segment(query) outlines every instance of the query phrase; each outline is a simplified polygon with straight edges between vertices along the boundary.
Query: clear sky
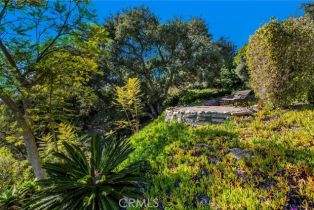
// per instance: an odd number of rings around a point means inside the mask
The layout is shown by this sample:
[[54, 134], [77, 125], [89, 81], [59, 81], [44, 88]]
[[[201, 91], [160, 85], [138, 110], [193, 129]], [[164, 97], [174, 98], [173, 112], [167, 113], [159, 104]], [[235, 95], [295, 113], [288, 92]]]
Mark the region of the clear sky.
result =
[[100, 22], [102, 22], [106, 16], [113, 14], [120, 10], [136, 6], [148, 6], [160, 19], [163, 22], [174, 17], [181, 17], [187, 20], [196, 16], [204, 19], [208, 25], [209, 29], [209, 33], [213, 35], [215, 40], [223, 36], [234, 42], [239, 47], [246, 43], [250, 35], [254, 33], [258, 28], [269, 21], [271, 17], [275, 17], [279, 19], [284, 19], [291, 16], [299, 16], [303, 14], [303, 12], [299, 7], [300, 4], [306, 1], [289, 0], [291, 1], [272, 1], [268, 0], [264, 1], [250, 0], [243, 1], [227, 0], [216, 1], [206, 0], [200, 1], [158, 0], [135, 1], [129, 0], [113, 0], [109, 1], [105, 0], [92, 0], [93, 7], [96, 9]]

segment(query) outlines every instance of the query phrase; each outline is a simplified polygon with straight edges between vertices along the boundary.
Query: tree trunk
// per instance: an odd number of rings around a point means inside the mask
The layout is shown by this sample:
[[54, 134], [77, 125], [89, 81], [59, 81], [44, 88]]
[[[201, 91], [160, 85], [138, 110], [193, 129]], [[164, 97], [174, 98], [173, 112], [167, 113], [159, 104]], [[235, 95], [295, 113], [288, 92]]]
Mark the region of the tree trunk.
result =
[[161, 113], [162, 115], [163, 109], [163, 108], [161, 104], [159, 103], [157, 103], [157, 111], [158, 117]]
[[151, 114], [153, 117], [153, 119], [156, 119], [161, 113], [162, 115], [163, 108], [161, 104], [162, 103], [157, 102], [156, 104], [148, 104], [149, 108], [150, 108]]
[[0, 97], [8, 108], [12, 111], [15, 116], [18, 123], [22, 130], [22, 134], [29, 162], [30, 162], [34, 172], [37, 179], [41, 179], [45, 178], [45, 173], [41, 166], [39, 154], [35, 138], [32, 132], [31, 126], [30, 126], [29, 122], [23, 114], [23, 111], [19, 109], [19, 108], [13, 100], [7, 96], [3, 94], [2, 93], [0, 88]]
[[156, 119], [158, 117], [158, 113], [157, 112], [152, 104], [148, 104], [149, 107], [151, 111], [151, 113], [153, 117], [153, 119]]
[[30, 162], [34, 172], [37, 179], [41, 179], [45, 178], [45, 173], [43, 169], [42, 168], [39, 154], [35, 138], [32, 132], [31, 131], [30, 127], [25, 119], [19, 119], [18, 122], [21, 126], [23, 131], [22, 132], [23, 139], [26, 149], [29, 162]]

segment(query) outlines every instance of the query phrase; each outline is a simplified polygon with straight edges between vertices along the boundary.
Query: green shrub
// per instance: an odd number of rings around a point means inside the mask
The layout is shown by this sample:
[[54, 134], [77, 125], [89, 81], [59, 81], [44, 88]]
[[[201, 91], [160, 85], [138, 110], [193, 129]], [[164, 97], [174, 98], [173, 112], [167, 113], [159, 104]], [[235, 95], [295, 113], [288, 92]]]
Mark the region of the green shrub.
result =
[[24, 209], [28, 199], [33, 196], [37, 187], [35, 184], [35, 180], [31, 179], [27, 181], [16, 186], [12, 186], [4, 191], [0, 194], [0, 209], [3, 210], [13, 210]]
[[10, 150], [4, 147], [0, 147], [0, 193], [4, 191], [14, 185], [19, 185], [31, 177], [32, 173], [27, 161], [20, 161], [16, 160]]
[[220, 97], [226, 94], [230, 94], [230, 91], [222, 89], [219, 89], [210, 88], [206, 89], [187, 89], [183, 90], [176, 94], [168, 97], [166, 101], [166, 106], [168, 107], [180, 105], [200, 105], [206, 100], [213, 98]]
[[249, 68], [250, 80], [250, 84], [257, 96], [265, 101], [269, 104], [276, 106], [285, 106], [297, 101], [305, 101], [309, 99], [310, 88], [313, 83], [314, 77], [314, 62], [313, 58], [314, 54], [313, 48], [314, 44], [314, 21], [305, 17], [297, 19], [291, 18], [282, 22], [275, 21], [273, 20], [256, 31], [256, 32], [250, 39], [246, 52], [247, 61]]

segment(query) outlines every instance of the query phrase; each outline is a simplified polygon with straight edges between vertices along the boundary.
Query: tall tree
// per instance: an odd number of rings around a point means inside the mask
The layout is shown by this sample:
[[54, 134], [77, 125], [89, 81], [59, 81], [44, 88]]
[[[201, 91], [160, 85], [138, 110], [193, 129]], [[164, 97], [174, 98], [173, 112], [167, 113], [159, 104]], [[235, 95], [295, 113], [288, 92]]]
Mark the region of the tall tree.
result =
[[231, 69], [233, 68], [233, 63], [234, 57], [236, 53], [236, 47], [234, 43], [233, 43], [229, 40], [226, 38], [222, 37], [217, 41], [215, 43], [218, 47], [222, 56], [223, 56], [224, 62], [225, 67]]
[[184, 85], [185, 82], [198, 80], [205, 83], [210, 84], [219, 69], [221, 65], [222, 59], [219, 53], [219, 49], [211, 41], [211, 35], [208, 34], [208, 30], [203, 20], [199, 19], [194, 19], [188, 22], [178, 19], [161, 24], [156, 16], [150, 12], [148, 8], [134, 8], [117, 14], [107, 20], [105, 26], [110, 34], [112, 40], [108, 47], [108, 60], [107, 65], [103, 68], [108, 68], [112, 74], [111, 78], [116, 79], [118, 83], [124, 81], [129, 77], [135, 77], [140, 79], [142, 83], [142, 88], [146, 97], [147, 104], [153, 117], [158, 116], [162, 111], [163, 107], [163, 103], [168, 95], [168, 91], [171, 86], [180, 84]]
[[[64, 71], [65, 65], [61, 65], [65, 59], [69, 63], [76, 63], [75, 59], [79, 59], [77, 56], [71, 57], [76, 53], [71, 46], [64, 47], [67, 41], [67, 37], [78, 32], [81, 24], [91, 16], [86, 8], [86, 4], [82, 1], [20, 1], [2, 0], [0, 12], [0, 48], [1, 52], [0, 81], [0, 98], [13, 114], [21, 130], [28, 158], [38, 180], [46, 176], [42, 168], [33, 127], [33, 120], [31, 116], [31, 111], [36, 109], [34, 93], [44, 91], [49, 92], [49, 88], [48, 83], [53, 86], [56, 78], [59, 81], [66, 78], [56, 77], [56, 73]], [[93, 64], [89, 63], [86, 68], [92, 69]], [[58, 68], [53, 64], [59, 64]]]

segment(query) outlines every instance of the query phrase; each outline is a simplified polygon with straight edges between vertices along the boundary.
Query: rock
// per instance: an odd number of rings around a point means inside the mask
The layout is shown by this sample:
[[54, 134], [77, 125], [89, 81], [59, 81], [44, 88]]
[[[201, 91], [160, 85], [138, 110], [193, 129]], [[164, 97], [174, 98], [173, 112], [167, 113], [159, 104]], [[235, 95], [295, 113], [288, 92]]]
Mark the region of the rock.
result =
[[200, 148], [205, 147], [209, 149], [211, 148], [210, 145], [209, 145], [205, 143], [199, 143], [194, 146], [196, 148]]
[[275, 179], [271, 178], [266, 178], [266, 179], [258, 184], [258, 187], [264, 189], [269, 189], [277, 183]]
[[215, 165], [217, 164], [219, 160], [218, 157], [214, 156], [215, 155], [211, 155], [207, 157], [209, 158], [208, 159], [209, 163], [211, 163]]
[[208, 100], [204, 102], [204, 106], [219, 106], [220, 104], [219, 103], [219, 99], [212, 99]]
[[230, 154], [234, 156], [234, 158], [238, 160], [244, 157], [249, 157], [251, 156], [250, 153], [247, 152], [239, 148], [231, 148], [230, 150]]
[[171, 108], [166, 110], [166, 116], [165, 120], [168, 122], [175, 120], [186, 124], [194, 126], [210, 124], [215, 123], [221, 123], [228, 119], [231, 116], [242, 116], [251, 115], [253, 112], [246, 108], [235, 107], [229, 106], [196, 106], [194, 107], [183, 107]]
[[204, 195], [200, 195], [202, 196], [196, 196], [196, 201], [202, 205], [205, 205], [210, 204], [211, 200], [210, 202], [210, 198]]
[[253, 112], [258, 112], [260, 110], [258, 106], [259, 105], [253, 105], [250, 110]]
[[219, 118], [221, 119], [217, 118], [213, 118], [212, 121], [212, 123], [222, 123], [227, 119], [223, 119]]

